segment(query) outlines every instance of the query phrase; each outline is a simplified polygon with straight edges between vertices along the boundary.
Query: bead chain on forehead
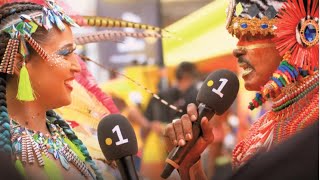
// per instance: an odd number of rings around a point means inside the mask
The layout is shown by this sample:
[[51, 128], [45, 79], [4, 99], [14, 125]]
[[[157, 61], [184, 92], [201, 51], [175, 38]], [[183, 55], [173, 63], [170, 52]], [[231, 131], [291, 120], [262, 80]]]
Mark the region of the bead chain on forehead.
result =
[[64, 169], [69, 170], [71, 162], [85, 177], [94, 177], [83, 161], [76, 154], [68, 145], [65, 133], [63, 131], [60, 127], [55, 125], [51, 123], [47, 119], [47, 124], [49, 128], [51, 135], [33, 131], [21, 126], [13, 120], [11, 120], [11, 129], [12, 139], [13, 153], [17, 161], [21, 161], [23, 165], [24, 164], [34, 164], [36, 159], [40, 167], [46, 166], [43, 158], [50, 158], [49, 153], [53, 156], [55, 160], [59, 160]]

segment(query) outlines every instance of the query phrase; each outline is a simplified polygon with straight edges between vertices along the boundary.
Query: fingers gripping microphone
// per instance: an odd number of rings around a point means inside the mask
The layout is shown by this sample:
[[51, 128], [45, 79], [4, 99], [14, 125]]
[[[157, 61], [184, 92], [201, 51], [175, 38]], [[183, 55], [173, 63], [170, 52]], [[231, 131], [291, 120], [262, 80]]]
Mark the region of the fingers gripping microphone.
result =
[[98, 126], [98, 138], [100, 146], [105, 157], [109, 160], [115, 160], [123, 180], [138, 180], [138, 178], [135, 167], [133, 161], [132, 155], [136, 155], [138, 150], [136, 136], [132, 127], [128, 120], [123, 116], [119, 114], [112, 114], [103, 118], [100, 122]]
[[201, 118], [206, 117], [210, 120], [214, 114], [220, 115], [224, 113], [231, 105], [235, 99], [237, 95], [239, 88], [239, 80], [235, 74], [228, 70], [219, 70], [210, 74], [203, 83], [198, 93], [197, 98], [197, 102], [199, 103], [198, 110], [198, 119], [192, 124], [193, 138], [192, 140], [186, 142], [186, 145], [182, 147], [177, 146], [171, 151], [166, 160], [166, 164], [164, 169], [161, 175], [162, 178], [168, 178], [174, 169], [177, 169], [189, 151], [194, 146], [198, 139], [202, 135], [201, 128]]

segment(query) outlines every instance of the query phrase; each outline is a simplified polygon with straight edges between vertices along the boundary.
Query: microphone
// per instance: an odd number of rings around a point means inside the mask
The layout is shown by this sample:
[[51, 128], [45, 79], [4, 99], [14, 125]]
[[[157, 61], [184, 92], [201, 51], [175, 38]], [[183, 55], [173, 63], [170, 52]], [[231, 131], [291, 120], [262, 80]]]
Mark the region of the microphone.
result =
[[193, 146], [194, 146], [198, 139], [202, 135], [201, 126], [201, 118], [206, 117], [210, 120], [214, 114], [220, 115], [224, 113], [231, 105], [235, 99], [237, 95], [239, 88], [239, 81], [236, 75], [232, 72], [228, 70], [223, 69], [214, 72], [209, 75], [205, 80], [202, 85], [199, 91], [196, 99], [198, 104], [198, 117], [196, 121], [192, 123], [193, 139], [186, 142], [185, 146], [181, 147], [177, 146], [170, 152], [166, 160], [166, 164], [162, 173], [161, 177], [165, 179], [169, 177], [174, 169], [177, 169], [188, 153]]
[[134, 164], [132, 155], [137, 154], [138, 150], [136, 136], [132, 127], [128, 120], [123, 116], [119, 114], [112, 114], [105, 117], [99, 122], [98, 129], [98, 140], [103, 153], [105, 157], [109, 160], [115, 160], [123, 180], [138, 180], [138, 176]]

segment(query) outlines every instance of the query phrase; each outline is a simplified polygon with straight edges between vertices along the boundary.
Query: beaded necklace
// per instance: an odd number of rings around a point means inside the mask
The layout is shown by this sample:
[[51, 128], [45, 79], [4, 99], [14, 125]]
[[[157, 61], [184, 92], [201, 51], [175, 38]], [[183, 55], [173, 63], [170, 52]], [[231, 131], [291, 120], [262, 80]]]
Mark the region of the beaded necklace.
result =
[[319, 94], [318, 90], [319, 84], [319, 75], [317, 70], [313, 75], [309, 75], [301, 80], [284, 87], [281, 94], [277, 98], [273, 99], [273, 103], [272, 110], [268, 112], [252, 125], [248, 134], [248, 136], [237, 145], [233, 152], [233, 166], [236, 168], [242, 165], [255, 154], [260, 151], [268, 151], [273, 146], [283, 141], [292, 135], [295, 134], [306, 127], [319, 120]]
[[[49, 130], [51, 135], [33, 131], [26, 128], [17, 123], [12, 119], [10, 125], [11, 127], [11, 132], [12, 138], [11, 138], [13, 149], [13, 154], [16, 159], [15, 160], [24, 164], [28, 163], [33, 165], [37, 159], [37, 161], [40, 167], [44, 167], [46, 171], [46, 167], [50, 163], [49, 154], [53, 156], [55, 160], [59, 160], [61, 164], [64, 169], [69, 170], [71, 162], [81, 173], [81, 174], [87, 178], [91, 177], [95, 179], [93, 174], [91, 172], [87, 167], [83, 160], [71, 149], [72, 143], [66, 136], [62, 129], [58, 126], [54, 124], [47, 120], [47, 126]], [[53, 176], [49, 172], [50, 170], [46, 172], [48, 176]], [[48, 162], [48, 164], [45, 163]]]

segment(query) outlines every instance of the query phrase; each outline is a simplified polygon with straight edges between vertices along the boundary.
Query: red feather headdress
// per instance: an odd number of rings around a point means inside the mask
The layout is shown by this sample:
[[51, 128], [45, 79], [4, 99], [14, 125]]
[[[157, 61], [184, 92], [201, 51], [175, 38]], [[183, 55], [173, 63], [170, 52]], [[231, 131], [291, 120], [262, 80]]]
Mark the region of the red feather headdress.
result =
[[284, 8], [280, 10], [279, 17], [276, 24], [277, 29], [275, 31], [276, 36], [274, 39], [276, 46], [279, 51], [281, 56], [287, 55], [284, 58], [291, 64], [303, 69], [307, 70], [311, 70], [318, 69], [319, 63], [319, 28], [318, 24], [319, 20], [319, 13], [318, 0], [305, 0], [305, 5], [303, 0], [288, 0], [288, 2], [284, 4]]

